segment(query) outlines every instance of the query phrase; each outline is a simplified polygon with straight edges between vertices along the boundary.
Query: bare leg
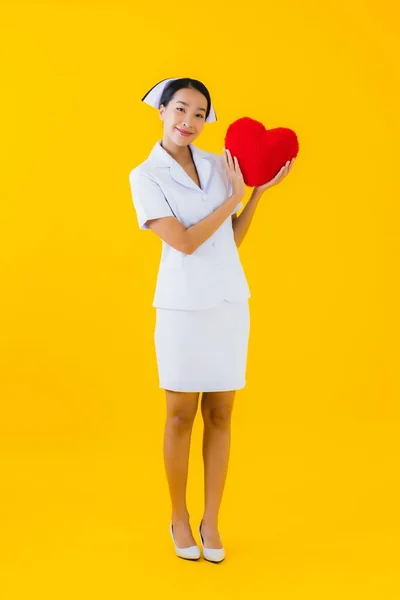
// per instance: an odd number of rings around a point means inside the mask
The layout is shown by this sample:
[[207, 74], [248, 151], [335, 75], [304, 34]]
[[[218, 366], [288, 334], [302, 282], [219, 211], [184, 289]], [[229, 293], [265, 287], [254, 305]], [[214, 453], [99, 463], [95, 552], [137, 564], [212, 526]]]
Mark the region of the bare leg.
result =
[[185, 393], [166, 390], [167, 412], [164, 435], [164, 460], [172, 507], [172, 519], [175, 541], [178, 547], [188, 547], [196, 544], [191, 529], [189, 521], [190, 517], [186, 502], [186, 493], [191, 435], [194, 421], [197, 412], [199, 393]]
[[218, 530], [218, 516], [227, 474], [230, 450], [231, 432], [231, 417], [235, 394], [235, 390], [226, 392], [207, 392], [203, 394], [201, 407], [204, 423], [203, 448], [205, 495], [205, 508], [201, 530], [206, 548], [223, 548]]

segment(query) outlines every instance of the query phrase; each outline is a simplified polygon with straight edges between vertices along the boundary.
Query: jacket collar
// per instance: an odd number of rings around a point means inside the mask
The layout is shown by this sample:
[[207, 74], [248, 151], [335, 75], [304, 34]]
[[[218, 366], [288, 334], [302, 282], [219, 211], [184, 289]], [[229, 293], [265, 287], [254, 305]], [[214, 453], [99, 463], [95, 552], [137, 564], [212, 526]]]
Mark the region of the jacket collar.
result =
[[208, 183], [211, 175], [212, 167], [210, 162], [209, 153], [196, 147], [192, 144], [188, 144], [200, 179], [201, 188], [199, 188], [183, 168], [161, 145], [161, 140], [158, 140], [154, 146], [148, 158], [155, 167], [160, 168], [169, 168], [171, 177], [180, 184], [200, 192], [204, 192], [207, 188]]

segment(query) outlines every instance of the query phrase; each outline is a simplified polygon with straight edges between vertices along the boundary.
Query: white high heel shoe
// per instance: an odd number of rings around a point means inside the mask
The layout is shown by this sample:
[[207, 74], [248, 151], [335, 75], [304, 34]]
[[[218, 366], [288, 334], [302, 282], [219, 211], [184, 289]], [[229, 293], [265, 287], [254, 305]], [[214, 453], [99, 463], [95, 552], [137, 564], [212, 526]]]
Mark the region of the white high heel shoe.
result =
[[203, 537], [201, 531], [202, 520], [199, 526], [199, 533], [203, 549], [203, 554], [205, 559], [211, 562], [217, 563], [222, 562], [225, 558], [225, 553], [224, 548], [218, 549], [210, 549], [204, 547], [204, 541]]
[[195, 560], [199, 559], [201, 554], [200, 552], [200, 548], [196, 545], [184, 548], [180, 548], [176, 546], [175, 540], [174, 538], [172, 520], [170, 523], [170, 532], [174, 545], [177, 556], [184, 559], [191, 560]]

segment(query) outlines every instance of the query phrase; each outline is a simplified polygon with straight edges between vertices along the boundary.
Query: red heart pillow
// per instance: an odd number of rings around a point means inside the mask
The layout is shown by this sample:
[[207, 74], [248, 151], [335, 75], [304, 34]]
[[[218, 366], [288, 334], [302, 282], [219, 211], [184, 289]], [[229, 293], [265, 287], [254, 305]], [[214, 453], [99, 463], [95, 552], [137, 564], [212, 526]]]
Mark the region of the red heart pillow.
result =
[[267, 130], [262, 123], [248, 117], [243, 117], [232, 123], [228, 128], [225, 138], [225, 148], [230, 150], [232, 157], [236, 156], [246, 185], [251, 187], [265, 184], [274, 177], [287, 161], [297, 156], [299, 148], [297, 136], [293, 130], [282, 127]]

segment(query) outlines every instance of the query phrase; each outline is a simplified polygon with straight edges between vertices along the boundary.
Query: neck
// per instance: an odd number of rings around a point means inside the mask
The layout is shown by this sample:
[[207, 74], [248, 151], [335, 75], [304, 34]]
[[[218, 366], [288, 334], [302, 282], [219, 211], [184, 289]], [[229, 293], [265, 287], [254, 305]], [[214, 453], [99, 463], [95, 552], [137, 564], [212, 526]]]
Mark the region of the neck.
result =
[[191, 152], [189, 146], [179, 146], [170, 141], [163, 138], [161, 142], [162, 147], [174, 160], [180, 164], [186, 164], [192, 162], [192, 157]]

